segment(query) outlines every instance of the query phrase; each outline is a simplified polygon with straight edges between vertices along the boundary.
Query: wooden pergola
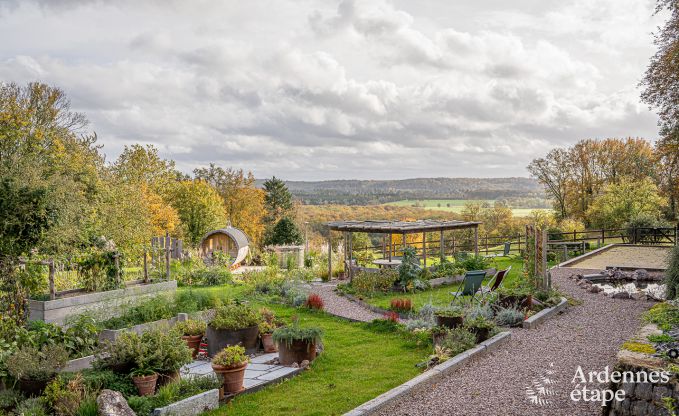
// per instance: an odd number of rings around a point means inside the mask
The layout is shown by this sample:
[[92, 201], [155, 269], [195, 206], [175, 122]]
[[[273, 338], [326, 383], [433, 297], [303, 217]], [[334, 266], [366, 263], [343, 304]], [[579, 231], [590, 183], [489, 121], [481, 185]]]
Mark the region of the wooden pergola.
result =
[[[464, 229], [474, 229], [474, 252], [478, 256], [478, 226], [482, 223], [478, 222], [451, 220], [446, 221], [436, 220], [398, 221], [368, 220], [366, 221], [335, 221], [326, 223], [328, 230], [328, 270], [330, 278], [332, 277], [332, 231], [339, 231], [345, 233], [345, 240], [347, 244], [344, 257], [348, 256], [349, 265], [352, 265], [352, 233], [357, 232], [376, 234], [383, 234], [382, 241], [382, 250], [383, 256], [391, 261], [392, 253], [396, 251], [392, 242], [392, 234], [401, 235], [403, 249], [407, 244], [406, 235], [422, 232], [423, 258], [425, 268], [427, 263], [426, 234], [434, 232], [440, 233], [440, 259], [445, 258], [444, 231]], [[386, 235], [389, 235], [389, 249], [387, 250]], [[351, 278], [353, 273], [349, 266], [349, 273]]]

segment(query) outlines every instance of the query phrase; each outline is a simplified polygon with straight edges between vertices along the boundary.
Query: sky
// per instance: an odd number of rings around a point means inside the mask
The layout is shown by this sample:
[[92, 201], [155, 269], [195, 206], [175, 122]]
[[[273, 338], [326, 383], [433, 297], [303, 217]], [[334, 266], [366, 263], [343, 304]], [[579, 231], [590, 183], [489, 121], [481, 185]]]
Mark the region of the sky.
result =
[[639, 82], [654, 51], [653, 34], [665, 16], [654, 14], [654, 0], [417, 0], [344, 0], [196, 1], [174, 0], [60, 1], [0, 0], [0, 82], [44, 82], [65, 90], [75, 110], [86, 114], [110, 162], [127, 146], [134, 143], [153, 144], [184, 173], [210, 163], [252, 171], [258, 179], [274, 175], [290, 180], [355, 179], [400, 179], [416, 177], [492, 177], [527, 176], [526, 164], [557, 146], [568, 146], [582, 139], [633, 136], [655, 141], [657, 116], [639, 101]]

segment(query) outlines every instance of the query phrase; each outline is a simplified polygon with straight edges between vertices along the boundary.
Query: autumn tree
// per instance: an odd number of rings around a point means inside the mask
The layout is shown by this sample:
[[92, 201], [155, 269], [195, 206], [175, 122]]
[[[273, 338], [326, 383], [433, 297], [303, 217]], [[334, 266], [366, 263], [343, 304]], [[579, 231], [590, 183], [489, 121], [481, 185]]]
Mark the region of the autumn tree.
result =
[[194, 176], [211, 184], [216, 189], [223, 200], [226, 213], [228, 220], [232, 226], [242, 229], [249, 237], [254, 244], [261, 243], [264, 229], [264, 219], [266, 212], [264, 205], [265, 196], [264, 191], [255, 187], [255, 179], [251, 172], [245, 173], [241, 170], [225, 169], [211, 164], [206, 168], [194, 169]]
[[567, 197], [569, 177], [569, 156], [566, 150], [557, 148], [552, 150], [543, 158], [539, 158], [532, 161], [528, 166], [528, 170], [545, 188], [548, 195], [554, 202], [554, 208], [560, 218], [564, 218], [568, 216], [567, 208]]
[[592, 225], [601, 228], [619, 228], [634, 219], [641, 216], [660, 219], [665, 201], [659, 194], [657, 186], [649, 177], [638, 181], [634, 181], [630, 179], [624, 179], [614, 184], [607, 185], [603, 194], [594, 201], [588, 210], [587, 215]]
[[195, 246], [199, 244], [203, 236], [208, 232], [215, 229], [223, 228], [227, 222], [223, 199], [212, 185], [202, 180], [184, 180], [177, 183], [173, 188], [172, 203], [179, 216], [184, 237], [188, 239], [189, 243]]
[[644, 89], [640, 98], [651, 107], [656, 109], [659, 115], [660, 139], [656, 145], [656, 153], [662, 174], [659, 178], [659, 182], [662, 192], [668, 198], [669, 218], [677, 219], [679, 212], [679, 78], [679, 62], [676, 58], [679, 53], [679, 3], [672, 0], [658, 0], [656, 9], [656, 13], [666, 10], [671, 14], [665, 24], [655, 38], [655, 43], [658, 49], [651, 60], [641, 84]]

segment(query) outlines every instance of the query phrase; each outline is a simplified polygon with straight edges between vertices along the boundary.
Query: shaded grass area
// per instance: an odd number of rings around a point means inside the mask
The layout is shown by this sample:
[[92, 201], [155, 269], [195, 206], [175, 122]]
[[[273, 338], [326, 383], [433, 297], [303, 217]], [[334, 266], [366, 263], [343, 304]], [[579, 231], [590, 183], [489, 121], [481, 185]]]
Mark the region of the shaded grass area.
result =
[[324, 330], [324, 351], [315, 361], [310, 369], [291, 379], [251, 394], [242, 395], [209, 414], [216, 415], [334, 415], [342, 414], [408, 380], [422, 372], [414, 365], [428, 358], [429, 348], [418, 347], [394, 333], [377, 333], [370, 329], [370, 324], [349, 322], [324, 313], [318, 313], [276, 305], [266, 305], [285, 319], [297, 314], [302, 325], [316, 325]]
[[[363, 300], [372, 305], [388, 310], [392, 299], [401, 298], [409, 298], [412, 302], [415, 310], [428, 303], [438, 306], [444, 306], [449, 305], [454, 296], [450, 293], [461, 289], [461, 283], [457, 284], [440, 286], [429, 290], [413, 293], [404, 293], [392, 292], [384, 294], [377, 294], [371, 297], [364, 297]], [[518, 279], [522, 273], [523, 261], [520, 257], [499, 257], [491, 260], [491, 266], [499, 270], [504, 269], [510, 266], [513, 267], [508, 276], [504, 279], [503, 286]], [[490, 279], [485, 279], [483, 284], [487, 284]]]

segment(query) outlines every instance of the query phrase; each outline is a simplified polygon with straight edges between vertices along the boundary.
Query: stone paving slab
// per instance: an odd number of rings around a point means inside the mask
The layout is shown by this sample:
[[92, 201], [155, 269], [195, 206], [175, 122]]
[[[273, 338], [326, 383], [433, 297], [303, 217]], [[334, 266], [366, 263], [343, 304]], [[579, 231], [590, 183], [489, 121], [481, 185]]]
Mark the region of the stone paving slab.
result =
[[[266, 384], [282, 379], [290, 377], [300, 371], [300, 368], [287, 367], [279, 365], [265, 364], [278, 356], [278, 353], [265, 354], [252, 358], [250, 363], [246, 369], [244, 377], [244, 386], [246, 391], [254, 388], [261, 387]], [[182, 377], [190, 378], [194, 377], [215, 376], [210, 361], [201, 361], [197, 360], [182, 367], [181, 371]]]

